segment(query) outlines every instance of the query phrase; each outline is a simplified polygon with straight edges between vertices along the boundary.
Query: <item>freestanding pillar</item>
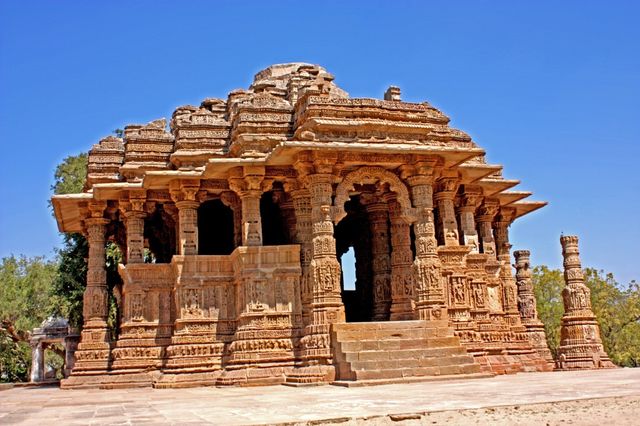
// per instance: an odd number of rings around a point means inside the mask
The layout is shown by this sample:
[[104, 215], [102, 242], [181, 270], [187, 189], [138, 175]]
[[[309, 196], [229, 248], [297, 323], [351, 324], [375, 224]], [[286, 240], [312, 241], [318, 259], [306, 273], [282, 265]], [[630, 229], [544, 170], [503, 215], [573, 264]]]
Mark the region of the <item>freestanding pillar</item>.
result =
[[614, 367], [603, 347], [600, 335], [600, 330], [591, 306], [590, 291], [585, 284], [579, 256], [578, 236], [561, 236], [560, 240], [564, 259], [564, 277], [566, 285], [562, 293], [565, 311], [561, 323], [561, 338], [558, 353], [557, 368], [563, 370], [589, 368], [609, 368]]
[[34, 342], [34, 341], [31, 342], [32, 350], [32, 363], [30, 377], [30, 381], [33, 383], [38, 383], [44, 381], [44, 350], [43, 343], [39, 340]]

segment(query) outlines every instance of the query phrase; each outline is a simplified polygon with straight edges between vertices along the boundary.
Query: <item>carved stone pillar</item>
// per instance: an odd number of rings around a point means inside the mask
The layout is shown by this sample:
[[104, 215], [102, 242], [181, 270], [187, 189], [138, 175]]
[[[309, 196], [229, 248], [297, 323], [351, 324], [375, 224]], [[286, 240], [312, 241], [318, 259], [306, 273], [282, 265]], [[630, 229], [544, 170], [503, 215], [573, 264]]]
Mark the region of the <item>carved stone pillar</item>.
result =
[[553, 365], [553, 358], [548, 346], [544, 329], [544, 325], [538, 318], [536, 302], [533, 285], [531, 278], [532, 275], [530, 265], [530, 252], [526, 250], [516, 250], [514, 254], [516, 262], [515, 266], [516, 270], [516, 278], [518, 294], [518, 307], [520, 314], [521, 320], [527, 331], [527, 337], [532, 346], [549, 364]]
[[182, 181], [172, 181], [170, 187], [171, 196], [178, 210], [178, 233], [179, 237], [178, 252], [179, 255], [198, 255], [198, 233], [197, 210], [200, 204], [196, 199], [196, 195], [199, 189], [199, 181], [195, 180], [186, 180]]
[[262, 227], [260, 211], [260, 200], [262, 193], [262, 183], [264, 179], [264, 167], [244, 167], [244, 169], [238, 169], [234, 170], [229, 179], [229, 187], [240, 196], [242, 208], [242, 246], [260, 246], [263, 244], [262, 233]]
[[340, 276], [341, 274], [340, 265], [336, 257], [336, 246], [333, 234], [333, 224], [331, 216], [332, 190], [332, 175], [327, 173], [320, 173], [307, 176], [307, 187], [311, 196], [312, 248], [312, 257], [309, 267], [309, 283], [312, 295], [310, 325], [305, 328], [305, 335], [302, 341], [304, 349], [303, 357], [309, 364], [331, 364], [332, 356], [331, 352], [329, 331], [332, 323], [345, 321], [344, 307], [341, 298]]
[[198, 234], [197, 211], [199, 204], [197, 201], [189, 201], [185, 200], [176, 202], [176, 205], [179, 210], [178, 219], [180, 225], [179, 228], [179, 236], [180, 242], [178, 250], [180, 255], [198, 255]]
[[234, 192], [230, 191], [226, 191], [222, 193], [220, 198], [223, 204], [231, 209], [233, 213], [234, 237], [234, 247], [242, 246], [242, 212], [240, 199], [238, 197]]
[[389, 247], [389, 220], [387, 203], [381, 201], [375, 196], [366, 197], [364, 193], [361, 198], [365, 205], [369, 220], [371, 231], [371, 249], [373, 280], [373, 306], [372, 319], [375, 321], [384, 321], [389, 319], [391, 302], [391, 269]]
[[434, 200], [437, 204], [439, 215], [439, 229], [442, 234], [445, 246], [455, 246], [459, 245], [458, 228], [455, 212], [454, 200], [457, 188], [457, 179], [446, 177], [438, 179], [438, 191], [434, 196]]
[[180, 230], [179, 215], [179, 211], [175, 203], [167, 203], [163, 205], [164, 211], [168, 214], [173, 222], [175, 227], [174, 238], [174, 243], [177, 249], [174, 251], [178, 252], [180, 247]]
[[77, 361], [75, 366], [74, 373], [85, 372], [105, 372], [108, 368], [110, 356], [110, 334], [107, 326], [108, 304], [108, 291], [105, 264], [106, 260], [105, 253], [105, 237], [107, 220], [103, 218], [103, 213], [106, 206], [103, 202], [90, 205], [91, 217], [84, 221], [89, 248], [87, 276], [87, 286], [84, 293], [83, 302], [83, 314], [84, 322], [81, 337], [81, 342], [76, 353]]
[[489, 259], [496, 259], [496, 248], [493, 236], [492, 223], [495, 216], [498, 210], [498, 205], [494, 203], [485, 200], [478, 210], [477, 219], [478, 224], [480, 241], [481, 243], [482, 253], [489, 255]]
[[309, 191], [306, 189], [296, 189], [291, 192], [296, 219], [296, 241], [301, 247], [301, 266], [302, 270], [301, 289], [301, 298], [303, 323], [305, 326], [310, 324], [311, 303], [313, 298], [313, 291], [311, 287], [311, 280], [309, 274], [309, 267], [311, 262], [313, 245], [312, 244], [311, 198]]
[[561, 321], [561, 333], [557, 364], [558, 369], [605, 368], [614, 367], [604, 349], [601, 340], [599, 327], [591, 307], [590, 290], [585, 284], [579, 254], [577, 236], [561, 236], [560, 240], [562, 247], [564, 269], [565, 287], [562, 293], [565, 311]]
[[391, 228], [391, 309], [390, 319], [393, 321], [402, 320], [410, 320], [414, 318], [414, 314], [413, 299], [414, 295], [412, 269], [412, 257], [410, 231], [410, 225], [401, 215], [400, 205], [394, 197], [390, 197], [387, 202], [389, 209]]
[[480, 253], [479, 240], [474, 217], [476, 208], [481, 195], [479, 190], [475, 190], [471, 188], [465, 188], [465, 191], [460, 201], [460, 206], [458, 210], [460, 219], [460, 228], [462, 236], [462, 243], [470, 247], [471, 249], [470, 254]]
[[126, 229], [127, 243], [126, 263], [144, 263], [144, 219], [146, 216], [144, 209], [145, 198], [130, 198], [130, 202], [124, 203], [124, 211]]
[[413, 203], [416, 209], [416, 221], [414, 225], [415, 243], [415, 257], [413, 265], [413, 271], [416, 309], [416, 319], [425, 320], [447, 320], [444, 285], [441, 274], [441, 266], [437, 251], [438, 246], [436, 238], [433, 211], [433, 193], [432, 178], [426, 170], [423, 175], [410, 176], [407, 180], [411, 188]]
[[32, 354], [32, 362], [30, 376], [30, 381], [33, 383], [38, 383], [44, 381], [44, 350], [43, 343], [39, 340], [31, 342]]
[[509, 242], [508, 228], [515, 218], [515, 210], [511, 208], [501, 207], [497, 216], [493, 224], [495, 241], [498, 256], [498, 260], [501, 264], [500, 271], [500, 278], [503, 288], [503, 309], [505, 313], [505, 318], [508, 324], [512, 326], [520, 326], [518, 306], [517, 305], [517, 289], [511, 266], [511, 256], [510, 252], [511, 246]]
[[284, 192], [278, 194], [279, 204], [284, 220], [284, 223], [289, 241], [297, 241], [296, 235], [297, 231], [295, 210], [292, 198]]

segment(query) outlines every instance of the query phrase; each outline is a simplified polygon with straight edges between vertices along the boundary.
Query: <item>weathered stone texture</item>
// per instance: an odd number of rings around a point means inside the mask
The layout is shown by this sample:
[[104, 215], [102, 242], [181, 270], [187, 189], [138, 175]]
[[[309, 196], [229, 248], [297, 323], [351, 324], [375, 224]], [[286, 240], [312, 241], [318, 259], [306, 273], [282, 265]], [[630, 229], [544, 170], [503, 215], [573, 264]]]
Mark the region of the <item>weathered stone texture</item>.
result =
[[[288, 382], [295, 385], [332, 381], [392, 380], [433, 375], [473, 375], [549, 369], [549, 356], [535, 312], [524, 253], [519, 254], [518, 275], [514, 278], [510, 263], [509, 224], [547, 203], [521, 201], [530, 193], [508, 190], [519, 182], [502, 178], [501, 166], [487, 164], [483, 152], [467, 134], [449, 126], [449, 118], [428, 103], [403, 103], [399, 87], [390, 87], [383, 100], [352, 98], [335, 84], [333, 76], [317, 65], [297, 63], [274, 65], [258, 73], [248, 90], [233, 90], [226, 99], [205, 99], [200, 105], [176, 108], [168, 130], [165, 120], [125, 127], [123, 139], [108, 136], [90, 151], [87, 192], [52, 198], [61, 231], [86, 233], [90, 245], [88, 283], [85, 298], [85, 322], [74, 371], [63, 387], [252, 385]], [[118, 268], [124, 284], [117, 295], [121, 327], [115, 342], [105, 320], [108, 297], [103, 248], [107, 240], [118, 243], [127, 261]], [[345, 283], [343, 256], [351, 247], [355, 253], [356, 283]]]

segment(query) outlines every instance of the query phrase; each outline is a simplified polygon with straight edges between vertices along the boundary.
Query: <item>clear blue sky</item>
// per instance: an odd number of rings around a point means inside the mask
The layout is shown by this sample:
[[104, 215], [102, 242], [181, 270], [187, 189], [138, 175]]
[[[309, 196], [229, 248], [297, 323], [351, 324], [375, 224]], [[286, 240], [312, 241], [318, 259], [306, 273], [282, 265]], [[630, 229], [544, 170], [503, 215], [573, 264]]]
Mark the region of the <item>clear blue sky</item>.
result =
[[580, 235], [583, 264], [611, 271], [621, 283], [640, 278], [640, 171], [640, 2], [539, 1], [535, 2], [462, 1], [446, 2], [373, 1], [183, 2], [143, 1], [4, 1], [0, 2], [0, 134], [3, 159], [0, 171], [0, 257], [17, 254], [52, 256], [60, 238], [47, 206], [54, 167], [66, 156], [82, 152], [117, 127], [169, 116], [177, 105], [198, 104], [204, 97], [224, 97], [232, 89], [249, 85], [255, 72], [273, 63], [301, 61], [321, 64], [334, 74], [339, 85], [355, 97], [381, 97], [388, 84], [400, 85], [405, 101], [429, 101], [452, 118], [452, 125], [469, 133], [487, 151], [489, 162], [503, 164], [505, 177], [523, 180], [518, 189], [531, 190], [536, 199], [549, 201], [549, 206], [519, 221], [510, 229], [514, 249], [531, 249], [534, 263], [561, 267], [559, 235], [573, 233]]

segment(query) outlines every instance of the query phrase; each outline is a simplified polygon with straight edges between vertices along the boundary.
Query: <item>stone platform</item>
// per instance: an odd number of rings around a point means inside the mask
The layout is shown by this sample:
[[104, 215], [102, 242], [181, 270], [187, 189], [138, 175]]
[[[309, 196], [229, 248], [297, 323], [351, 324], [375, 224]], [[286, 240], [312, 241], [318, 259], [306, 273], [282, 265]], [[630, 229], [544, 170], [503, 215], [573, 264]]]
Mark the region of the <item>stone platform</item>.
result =
[[[517, 419], [520, 424], [558, 424], [558, 411], [573, 424], [632, 424], [640, 413], [640, 369], [620, 369], [561, 372], [525, 373], [483, 379], [384, 385], [371, 387], [349, 388], [329, 385], [305, 388], [274, 386], [258, 388], [227, 387], [221, 388], [89, 390], [63, 390], [53, 387], [23, 387], [0, 391], [0, 424], [120, 424], [132, 425], [143, 424], [320, 424], [328, 422], [343, 424], [467, 424], [472, 423], [511, 424]], [[533, 417], [522, 419], [522, 413], [530, 413]], [[499, 414], [508, 416], [499, 421], [495, 417]], [[460, 412], [454, 410], [472, 410]]]

